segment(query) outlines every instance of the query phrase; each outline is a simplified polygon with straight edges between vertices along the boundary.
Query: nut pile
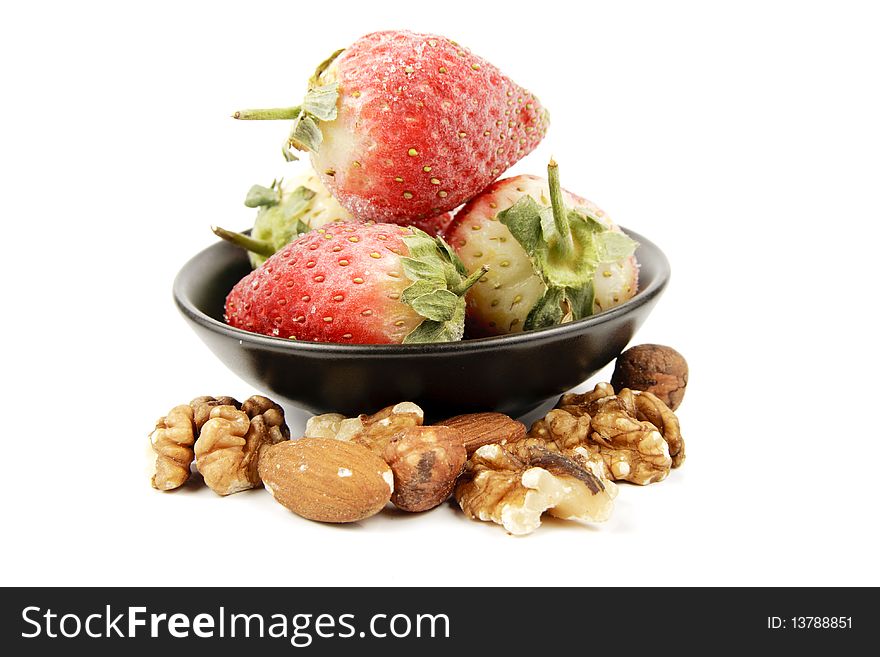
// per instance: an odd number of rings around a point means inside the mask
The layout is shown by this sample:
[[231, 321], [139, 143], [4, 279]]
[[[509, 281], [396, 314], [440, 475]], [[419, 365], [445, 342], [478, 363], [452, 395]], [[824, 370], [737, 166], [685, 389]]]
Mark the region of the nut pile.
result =
[[[632, 348], [624, 366], [619, 359], [614, 379], [625, 384], [634, 372], [636, 387], [618, 389], [604, 382], [585, 394], [564, 394], [555, 408], [529, 428], [504, 414], [487, 412], [460, 415], [426, 427], [422, 408], [409, 401], [349, 419], [336, 413], [311, 417], [302, 438], [292, 441], [280, 405], [257, 395], [240, 404], [230, 397], [200, 397], [170, 410], [158, 423], [150, 438], [156, 457], [152, 486], [160, 490], [173, 490], [187, 481], [193, 461], [209, 487], [222, 496], [263, 485], [282, 506], [307, 519], [335, 523], [357, 522], [380, 512], [389, 501], [404, 512], [425, 512], [452, 498], [471, 519], [496, 522], [513, 535], [529, 534], [540, 525], [543, 514], [587, 522], [602, 522], [610, 516], [620, 480], [643, 486], [661, 481], [685, 461], [685, 447], [677, 417], [663, 397], [680, 404], [687, 378], [686, 364], [677, 352], [667, 359], [658, 345], [645, 345], [651, 349]], [[684, 383], [671, 385], [667, 374]], [[677, 373], [668, 372], [670, 362]]]
[[264, 446], [288, 440], [290, 436], [282, 408], [266, 397], [253, 396], [241, 404], [233, 398], [204, 396], [193, 399], [189, 404], [176, 406], [157, 421], [155, 429], [150, 435], [150, 442], [156, 455], [155, 470], [151, 483], [154, 488], [165, 491], [180, 488], [189, 478], [191, 465], [194, 461], [206, 484], [217, 493], [224, 496], [261, 485], [257, 466]]

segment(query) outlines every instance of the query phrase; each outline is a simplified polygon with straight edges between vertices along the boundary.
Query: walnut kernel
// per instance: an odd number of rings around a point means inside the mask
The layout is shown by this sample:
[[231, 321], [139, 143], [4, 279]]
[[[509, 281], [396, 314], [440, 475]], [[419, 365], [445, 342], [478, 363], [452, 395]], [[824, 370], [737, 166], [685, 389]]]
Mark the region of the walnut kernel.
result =
[[544, 512], [560, 518], [598, 522], [606, 520], [611, 513], [613, 501], [600, 478], [574, 461], [534, 440], [526, 439], [515, 443], [504, 445], [492, 444], [483, 446], [476, 451], [456, 487], [455, 496], [463, 511], [471, 518], [495, 522], [502, 525], [510, 534], [521, 535], [531, 533], [539, 526]]
[[285, 423], [283, 409], [272, 401], [262, 396], [254, 396], [245, 401], [240, 411], [231, 405], [213, 406], [195, 445], [196, 464], [206, 484], [219, 495], [227, 495], [258, 486], [262, 483], [258, 471], [259, 456], [264, 446], [274, 444], [289, 438], [289, 431]]
[[232, 397], [226, 396], [213, 397], [211, 396], [201, 396], [191, 400], [190, 405], [193, 408], [195, 429], [197, 435], [210, 417], [211, 410], [218, 406], [231, 406], [237, 409], [241, 409], [241, 403]]
[[153, 487], [159, 490], [170, 490], [180, 487], [190, 478], [190, 467], [194, 457], [192, 447], [195, 440], [196, 432], [193, 417], [193, 408], [189, 405], [180, 405], [171, 409], [166, 416], [159, 419], [154, 430], [150, 435], [152, 449], [156, 454], [155, 471], [151, 481]]
[[601, 383], [588, 393], [563, 395], [558, 408], [534, 424], [529, 435], [554, 443], [564, 453], [570, 456], [572, 451], [578, 451], [584, 459], [600, 456], [605, 463], [609, 477], [642, 485], [658, 482], [666, 478], [671, 468], [679, 467], [685, 459], [684, 445], [676, 415], [652, 393], [623, 389], [616, 396], [610, 384]]
[[[256, 395], [241, 403], [229, 396], [214, 397], [201, 395], [187, 404], [174, 407], [167, 416], [160, 419], [150, 436], [152, 449], [157, 454], [152, 486], [160, 490], [171, 490], [179, 487], [189, 479], [192, 462], [199, 456], [202, 463], [201, 471], [206, 483], [221, 495], [252, 487], [256, 464], [250, 461], [257, 458], [261, 444], [289, 439], [289, 431], [285, 423], [283, 409], [269, 399]], [[205, 437], [204, 430], [213, 417], [219, 420], [211, 425]], [[244, 485], [244, 481], [252, 481], [251, 485]]]

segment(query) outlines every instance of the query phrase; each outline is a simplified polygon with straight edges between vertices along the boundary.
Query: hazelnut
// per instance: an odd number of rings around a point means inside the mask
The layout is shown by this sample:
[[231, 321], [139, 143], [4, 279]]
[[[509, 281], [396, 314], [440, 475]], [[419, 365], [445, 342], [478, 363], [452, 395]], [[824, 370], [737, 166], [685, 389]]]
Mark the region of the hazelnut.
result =
[[440, 505], [451, 495], [457, 479], [462, 472], [467, 460], [467, 453], [461, 435], [457, 429], [444, 426], [413, 426], [405, 429], [387, 444], [382, 455], [394, 474], [394, 490], [390, 500], [400, 509], [411, 512], [425, 511]]
[[673, 411], [679, 407], [684, 395], [688, 379], [688, 366], [683, 356], [671, 347], [653, 344], [646, 344], [633, 347], [625, 351], [618, 357], [610, 384], [616, 391], [625, 388], [652, 393]]

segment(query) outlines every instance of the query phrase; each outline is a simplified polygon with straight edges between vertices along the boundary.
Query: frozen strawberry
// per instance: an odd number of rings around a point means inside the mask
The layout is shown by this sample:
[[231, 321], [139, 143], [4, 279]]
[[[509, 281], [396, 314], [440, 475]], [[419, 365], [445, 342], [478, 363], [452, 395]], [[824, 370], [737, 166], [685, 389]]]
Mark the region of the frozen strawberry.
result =
[[637, 244], [623, 233], [600, 209], [587, 200], [561, 189], [556, 164], [552, 161], [548, 168], [549, 181], [536, 176], [522, 175], [495, 182], [458, 212], [445, 234], [467, 268], [476, 262], [488, 264], [492, 268], [467, 295], [467, 324], [469, 336], [495, 335], [550, 326], [605, 310], [631, 298], [637, 291], [638, 267], [634, 254]]
[[456, 341], [462, 338], [465, 312], [464, 294], [486, 271], [480, 268], [469, 278], [461, 262], [447, 244], [416, 229], [389, 224], [344, 222], [328, 224], [297, 238], [240, 281], [227, 296], [224, 319], [233, 327], [267, 335], [300, 340], [347, 343], [402, 343]]
[[238, 119], [295, 119], [285, 153], [288, 158], [295, 157], [288, 147], [311, 152], [312, 164], [334, 196], [355, 218], [404, 224], [449, 211], [476, 194], [541, 142], [548, 125], [547, 113], [532, 94], [510, 80], [493, 65], [443, 36], [402, 31], [384, 31], [366, 35], [321, 64], [312, 78], [304, 102], [299, 107], [268, 110], [244, 110], [233, 114]]
[[[212, 225], [212, 231], [218, 236], [247, 250], [253, 268], [260, 266], [265, 260], [294, 239], [312, 230], [333, 222], [352, 221], [352, 217], [327, 190], [313, 170], [309, 168], [291, 179], [274, 180], [268, 188], [257, 184], [251, 187], [245, 200], [245, 206], [259, 209], [250, 235], [231, 231]], [[440, 235], [452, 219], [452, 213], [447, 213], [410, 223], [433, 237]]]
[[452, 221], [454, 215], [450, 212], [446, 212], [439, 215], [425, 219], [410, 220], [406, 223], [419, 229], [431, 236], [437, 237], [438, 236], [442, 237], [446, 229]]
[[352, 220], [351, 216], [325, 188], [313, 170], [307, 169], [291, 179], [273, 181], [269, 187], [253, 185], [245, 198], [245, 206], [259, 209], [250, 236], [217, 227], [211, 227], [218, 236], [248, 250], [252, 265], [255, 269], [281, 248], [300, 235], [331, 222]]

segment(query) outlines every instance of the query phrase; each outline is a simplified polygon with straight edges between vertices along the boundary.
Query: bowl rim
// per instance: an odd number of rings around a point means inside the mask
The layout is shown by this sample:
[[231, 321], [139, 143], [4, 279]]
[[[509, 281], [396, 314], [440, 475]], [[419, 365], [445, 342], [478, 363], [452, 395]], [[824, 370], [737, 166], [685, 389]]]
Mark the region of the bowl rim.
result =
[[469, 339], [453, 342], [418, 344], [352, 344], [293, 340], [254, 333], [232, 327], [201, 311], [184, 292], [184, 279], [190, 277], [190, 270], [197, 267], [197, 262], [211, 250], [229, 246], [222, 242], [216, 243], [202, 250], [186, 262], [176, 276], [173, 285], [173, 297], [178, 308], [185, 317], [209, 330], [238, 340], [240, 344], [249, 343], [268, 350], [292, 353], [328, 354], [355, 356], [388, 356], [414, 354], [434, 354], [457, 353], [515, 345], [545, 339], [563, 339], [626, 314], [651, 301], [665, 289], [671, 275], [670, 263], [664, 253], [655, 243], [634, 231], [621, 227], [624, 232], [639, 243], [637, 252], [643, 250], [649, 251], [656, 271], [654, 277], [646, 287], [639, 289], [634, 297], [615, 307], [594, 315], [555, 326], [499, 336]]

